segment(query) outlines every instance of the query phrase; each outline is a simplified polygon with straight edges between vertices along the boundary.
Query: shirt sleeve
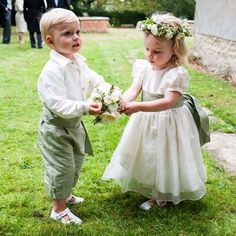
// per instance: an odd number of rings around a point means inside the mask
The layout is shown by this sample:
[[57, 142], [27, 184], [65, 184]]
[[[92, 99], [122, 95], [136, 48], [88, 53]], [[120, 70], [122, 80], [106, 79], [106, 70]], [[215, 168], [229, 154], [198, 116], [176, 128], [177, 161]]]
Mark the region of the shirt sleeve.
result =
[[88, 112], [89, 103], [85, 101], [80, 100], [82, 101], [68, 99], [67, 95], [67, 91], [64, 77], [64, 73], [63, 69], [55, 68], [53, 70], [47, 69], [43, 70], [40, 76], [38, 83], [38, 90], [39, 96], [41, 100], [50, 110], [52, 112], [60, 117], [67, 119], [78, 117], [80, 117]]
[[105, 81], [103, 77], [91, 69], [89, 68], [87, 64], [85, 64], [84, 67], [84, 71], [86, 71], [88, 80], [87, 97], [89, 97], [94, 89], [96, 87], [103, 83], [105, 83]]
[[189, 75], [187, 71], [182, 67], [177, 67], [169, 70], [164, 76], [162, 85], [160, 87], [159, 92], [160, 94], [164, 94], [167, 92], [176, 91], [182, 94], [185, 92], [188, 86], [189, 82], [188, 83], [189, 77]]

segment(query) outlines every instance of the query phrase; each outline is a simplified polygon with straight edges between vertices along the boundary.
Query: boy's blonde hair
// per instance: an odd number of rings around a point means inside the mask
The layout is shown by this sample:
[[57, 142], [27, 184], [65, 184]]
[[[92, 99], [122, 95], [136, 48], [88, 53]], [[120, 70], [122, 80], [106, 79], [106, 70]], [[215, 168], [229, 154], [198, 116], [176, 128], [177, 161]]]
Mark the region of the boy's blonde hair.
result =
[[50, 10], [44, 14], [43, 15], [40, 21], [40, 30], [42, 34], [42, 36], [45, 42], [46, 42], [46, 37], [47, 35], [51, 35], [54, 26], [65, 23], [72, 23], [78, 21], [79, 24], [79, 20], [77, 16], [71, 11], [66, 9], [59, 8], [55, 8]]
[[168, 64], [169, 67], [173, 67], [181, 65], [185, 62], [187, 55], [187, 47], [184, 40], [185, 36], [191, 36], [190, 28], [189, 27], [185, 20], [180, 19], [171, 14], [167, 13], [168, 14], [154, 14], [151, 18], [144, 21], [142, 31], [144, 31], [147, 35], [151, 34], [156, 37], [157, 41], [168, 40], [172, 40], [173, 42], [173, 48], [174, 54]]

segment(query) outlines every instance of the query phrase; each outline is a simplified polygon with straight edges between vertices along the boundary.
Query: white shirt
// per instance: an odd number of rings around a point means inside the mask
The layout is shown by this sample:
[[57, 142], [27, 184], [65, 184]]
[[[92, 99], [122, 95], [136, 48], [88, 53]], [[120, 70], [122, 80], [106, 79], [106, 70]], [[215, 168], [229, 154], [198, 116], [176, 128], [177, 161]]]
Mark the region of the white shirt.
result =
[[69, 119], [71, 118], [80, 117], [83, 115], [88, 113], [90, 103], [86, 101], [88, 97], [96, 86], [104, 82], [103, 77], [99, 75], [89, 68], [85, 62], [85, 58], [78, 54], [76, 54], [76, 60], [71, 60], [67, 58], [53, 50], [52, 50], [50, 54], [50, 59], [44, 67], [39, 78], [38, 83], [38, 91], [40, 99], [52, 112], [61, 117]]
[[11, 10], [12, 10], [12, 0], [7, 0], [7, 8]]

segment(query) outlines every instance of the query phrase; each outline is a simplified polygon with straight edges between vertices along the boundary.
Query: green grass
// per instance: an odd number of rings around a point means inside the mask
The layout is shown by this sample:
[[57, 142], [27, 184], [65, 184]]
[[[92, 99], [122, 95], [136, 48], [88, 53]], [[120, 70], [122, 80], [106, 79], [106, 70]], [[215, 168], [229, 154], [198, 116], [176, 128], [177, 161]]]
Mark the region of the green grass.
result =
[[[119, 187], [112, 181], [105, 182], [100, 179], [105, 168], [108, 163], [117, 144], [128, 119], [124, 115], [117, 123], [92, 126], [92, 118], [86, 116], [85, 120], [95, 153], [95, 157], [87, 157], [81, 174], [80, 181], [73, 193], [83, 196], [86, 200], [82, 205], [71, 208], [73, 212], [80, 216], [84, 223], [80, 226], [65, 226], [49, 219], [51, 201], [46, 195], [43, 182], [43, 166], [40, 156], [37, 138], [37, 126], [42, 106], [37, 96], [37, 80], [43, 66], [49, 57], [49, 49], [31, 49], [28, 42], [23, 46], [17, 44], [15, 34], [10, 45], [0, 45], [0, 163], [1, 167], [0, 176], [0, 235], [110, 235], [179, 235], [183, 236], [216, 235], [236, 235], [236, 198], [235, 177], [229, 177], [224, 171], [208, 154], [204, 152], [204, 157], [208, 172], [207, 193], [199, 202], [185, 201], [176, 206], [169, 204], [164, 209], [153, 209], [147, 213], [138, 209], [138, 205], [146, 199], [138, 194], [130, 192], [125, 194], [120, 193]], [[129, 61], [134, 57], [143, 58], [142, 35], [131, 29], [119, 30], [112, 29], [108, 34], [83, 34], [84, 44], [81, 53], [86, 56], [89, 66], [104, 76], [106, 80], [119, 86], [124, 90], [131, 84], [131, 70], [132, 66]], [[224, 120], [227, 124], [211, 127], [212, 130], [220, 129], [229, 132], [235, 132], [236, 120], [236, 102], [235, 91], [227, 82], [187, 67], [192, 77], [189, 92], [198, 97], [202, 105], [207, 106], [220, 118]]]

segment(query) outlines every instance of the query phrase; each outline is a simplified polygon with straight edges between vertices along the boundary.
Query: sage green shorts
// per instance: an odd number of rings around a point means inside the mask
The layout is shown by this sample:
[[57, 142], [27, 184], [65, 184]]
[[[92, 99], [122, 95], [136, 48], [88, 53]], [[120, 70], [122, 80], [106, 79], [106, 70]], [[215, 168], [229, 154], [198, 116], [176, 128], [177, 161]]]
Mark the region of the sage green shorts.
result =
[[76, 185], [82, 166], [84, 160], [85, 148], [85, 141], [86, 135], [84, 129], [81, 125], [75, 128], [65, 128], [61, 126], [57, 126], [50, 124], [41, 121], [39, 128], [39, 143], [42, 157], [44, 164], [45, 171], [45, 175], [44, 179], [47, 193], [54, 199], [63, 199], [68, 198], [73, 188]]

